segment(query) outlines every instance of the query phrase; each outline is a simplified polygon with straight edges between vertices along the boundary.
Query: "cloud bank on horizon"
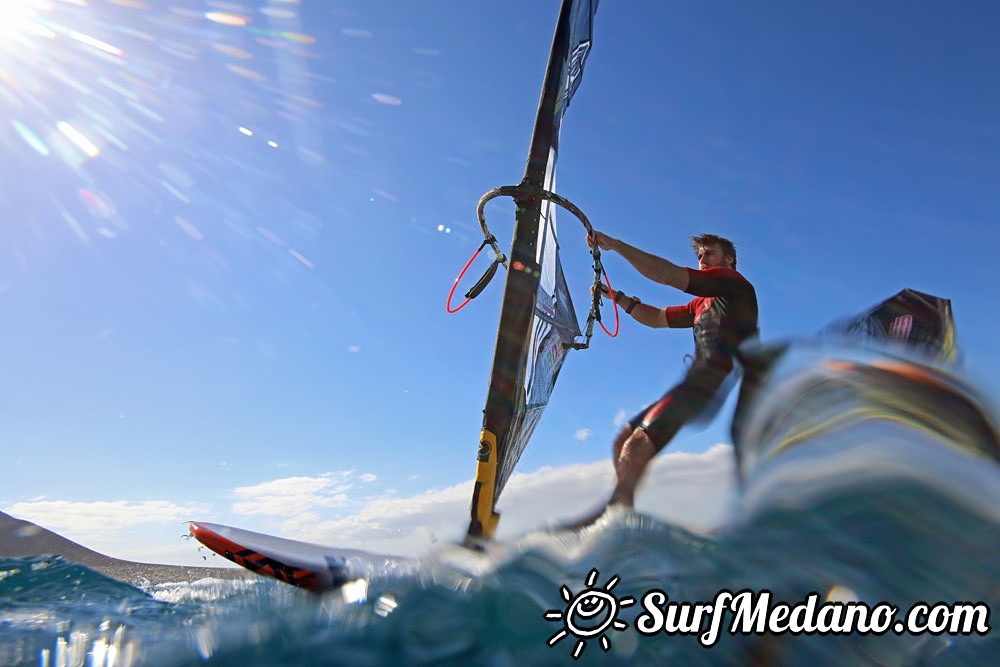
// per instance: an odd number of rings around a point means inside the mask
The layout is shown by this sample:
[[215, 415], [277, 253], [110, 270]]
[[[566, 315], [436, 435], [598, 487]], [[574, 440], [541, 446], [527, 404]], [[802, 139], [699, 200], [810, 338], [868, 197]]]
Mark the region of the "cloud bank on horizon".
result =
[[[244, 528], [327, 545], [403, 555], [418, 555], [433, 549], [436, 543], [460, 542], [466, 529], [473, 480], [403, 498], [389, 494], [378, 497], [351, 498], [358, 485], [374, 481], [374, 475], [340, 471], [309, 477], [288, 477], [232, 489], [228, 511], [214, 510], [208, 502], [179, 504], [163, 500], [82, 502], [40, 499], [6, 505], [3, 511], [59, 533], [90, 548], [117, 558], [189, 565], [222, 564], [217, 560], [207, 564], [194, 544], [177, 542], [177, 523], [195, 519], [238, 525]], [[666, 453], [655, 460], [637, 497], [637, 510], [695, 531], [708, 531], [719, 527], [731, 513], [736, 500], [734, 464], [731, 445], [718, 444], [702, 453]], [[502, 541], [585, 514], [604, 502], [613, 487], [613, 470], [609, 460], [545, 468], [529, 473], [513, 474], [498, 505], [502, 516], [497, 537]]]

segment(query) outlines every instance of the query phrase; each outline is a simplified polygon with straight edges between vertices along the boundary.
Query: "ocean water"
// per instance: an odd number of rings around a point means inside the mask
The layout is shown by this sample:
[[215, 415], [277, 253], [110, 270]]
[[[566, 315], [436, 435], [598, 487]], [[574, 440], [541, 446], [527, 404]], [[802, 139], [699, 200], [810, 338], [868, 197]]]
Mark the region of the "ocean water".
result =
[[685, 632], [639, 632], [650, 593], [660, 590], [673, 602], [712, 602], [720, 591], [768, 593], [774, 602], [801, 603], [814, 593], [819, 601], [893, 605], [900, 620], [914, 603], [972, 603], [993, 610], [1000, 601], [1000, 477], [991, 412], [971, 387], [947, 373], [914, 374], [912, 367], [856, 359], [847, 365], [807, 355], [779, 374], [748, 423], [742, 459], [744, 502], [716, 535], [698, 535], [633, 512], [616, 511], [581, 535], [532, 535], [478, 554], [454, 546], [428, 556], [416, 573], [372, 578], [320, 596], [260, 577], [245, 581], [204, 580], [132, 587], [52, 556], [0, 560], [0, 665], [427, 665], [452, 664], [919, 665], [996, 665], [1000, 654], [1000, 637], [992, 614], [967, 633], [730, 633], [731, 614], [714, 640], [703, 635], [709, 622]]
[[770, 590], [775, 598], [795, 603], [813, 591], [829, 597], [831, 591], [874, 604], [885, 600], [902, 609], [917, 601], [981, 601], [993, 607], [1000, 596], [1000, 535], [996, 521], [929, 489], [901, 483], [855, 490], [819, 503], [809, 511], [793, 508], [769, 510], [714, 537], [698, 536], [637, 514], [620, 514], [577, 541], [544, 536], [510, 548], [505, 556], [482, 572], [487, 556], [476, 556], [463, 566], [445, 558], [428, 562], [417, 576], [372, 581], [363, 596], [314, 595], [271, 580], [229, 581], [211, 580], [133, 587], [53, 556], [0, 560], [0, 665], [346, 664], [643, 664], [672, 659], [684, 664], [827, 664], [949, 665], [996, 664], [1000, 641], [995, 630], [985, 635], [779, 636], [762, 637], [722, 634], [715, 645], [706, 649], [695, 636], [640, 635], [634, 628], [640, 605], [620, 609], [618, 616], [629, 627], [605, 632], [610, 649], [605, 653], [598, 637], [586, 638], [578, 661], [571, 656], [579, 640], [571, 634], [550, 647], [547, 642], [564, 624], [543, 618], [547, 611], [567, 609], [559, 587], [579, 593], [592, 570], [597, 569], [596, 586], [603, 588], [616, 574], [621, 580], [611, 589], [617, 598], [640, 597], [651, 589], [663, 589], [673, 601], [710, 601], [719, 590]]

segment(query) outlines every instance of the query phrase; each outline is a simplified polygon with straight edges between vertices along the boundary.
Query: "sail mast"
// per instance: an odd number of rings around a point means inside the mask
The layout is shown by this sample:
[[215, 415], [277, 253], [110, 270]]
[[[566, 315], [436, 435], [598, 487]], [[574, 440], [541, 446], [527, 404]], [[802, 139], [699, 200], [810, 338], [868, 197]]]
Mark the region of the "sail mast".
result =
[[[506, 280], [478, 454], [477, 469], [468, 534], [472, 538], [492, 539], [499, 517], [494, 508], [499, 491], [496, 487], [499, 462], [505, 454], [501, 449], [519, 420], [518, 404], [523, 402], [524, 385], [529, 339], [540, 275], [537, 247], [543, 199], [537, 196], [516, 196], [516, 219], [510, 256], [510, 267]], [[565, 91], [564, 80], [568, 64], [575, 0], [563, 0], [560, 11], [540, 98], [523, 181], [528, 190], [539, 190], [545, 185], [546, 175], [554, 166], [560, 114], [560, 93]]]

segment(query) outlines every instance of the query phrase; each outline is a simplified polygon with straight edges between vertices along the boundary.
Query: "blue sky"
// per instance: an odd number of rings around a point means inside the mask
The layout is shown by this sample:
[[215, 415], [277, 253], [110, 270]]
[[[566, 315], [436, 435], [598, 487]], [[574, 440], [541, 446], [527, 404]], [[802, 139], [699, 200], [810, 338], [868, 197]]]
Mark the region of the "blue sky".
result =
[[[209, 520], [345, 546], [413, 550], [464, 531], [503, 278], [462, 311], [449, 316], [443, 304], [454, 279], [481, 239], [474, 208], [483, 191], [520, 180], [559, 3], [524, 0], [505, 2], [174, 2], [6, 2], [0, 38], [0, 196], [5, 222], [0, 228], [0, 374], [1, 510], [33, 520], [113, 555], [171, 562], [201, 562], [179, 538], [183, 519]], [[987, 3], [713, 3], [605, 2], [598, 11], [586, 74], [563, 124], [557, 190], [583, 208], [595, 227], [676, 262], [694, 264], [686, 236], [712, 231], [736, 242], [740, 270], [757, 286], [764, 339], [803, 336], [908, 286], [952, 299], [966, 369], [994, 397], [999, 357], [994, 341], [1000, 138], [997, 27], [1000, 11]], [[616, 340], [597, 332], [591, 350], [571, 354], [535, 438], [503, 500], [526, 522], [550, 520], [556, 489], [582, 512], [609, 492], [609, 444], [620, 423], [675, 382], [692, 343], [689, 331], [648, 330], [625, 320]], [[712, 428], [681, 433], [660, 467], [700, 465], [707, 488], [693, 483], [688, 501], [649, 496], [640, 507], [683, 522], [728, 493], [717, 443], [728, 442], [725, 413]], [[592, 274], [581, 226], [561, 216], [562, 257], [577, 303], [584, 302]], [[645, 282], [617, 256], [604, 261], [614, 286], [661, 306], [683, 303], [686, 296]], [[489, 225], [504, 246], [510, 242], [513, 206], [500, 199], [487, 207]]]

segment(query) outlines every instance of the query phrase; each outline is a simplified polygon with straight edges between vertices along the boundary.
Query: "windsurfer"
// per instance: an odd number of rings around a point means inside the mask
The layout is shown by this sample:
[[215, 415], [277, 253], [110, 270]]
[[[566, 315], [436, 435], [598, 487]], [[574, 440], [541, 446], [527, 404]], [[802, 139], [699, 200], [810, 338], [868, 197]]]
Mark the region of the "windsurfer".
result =
[[[607, 506], [615, 504], [633, 507], [636, 488], [653, 457], [668, 444], [680, 428], [704, 413], [733, 369], [735, 359], [747, 366], [739, 345], [758, 333], [758, 307], [754, 286], [736, 270], [736, 251], [731, 241], [710, 233], [690, 238], [698, 260], [698, 269], [685, 268], [596, 230], [587, 240], [589, 245], [616, 252], [629, 262], [640, 274], [656, 283], [672, 287], [697, 297], [685, 305], [657, 308], [616, 290], [613, 296], [615, 302], [640, 323], [650, 327], [694, 328], [695, 357], [683, 380], [629, 421], [614, 441], [613, 456], [617, 482]], [[573, 528], [584, 527], [604, 513], [604, 507], [595, 514], [574, 524]], [[752, 385], [744, 380], [740, 398], [742, 402]]]

